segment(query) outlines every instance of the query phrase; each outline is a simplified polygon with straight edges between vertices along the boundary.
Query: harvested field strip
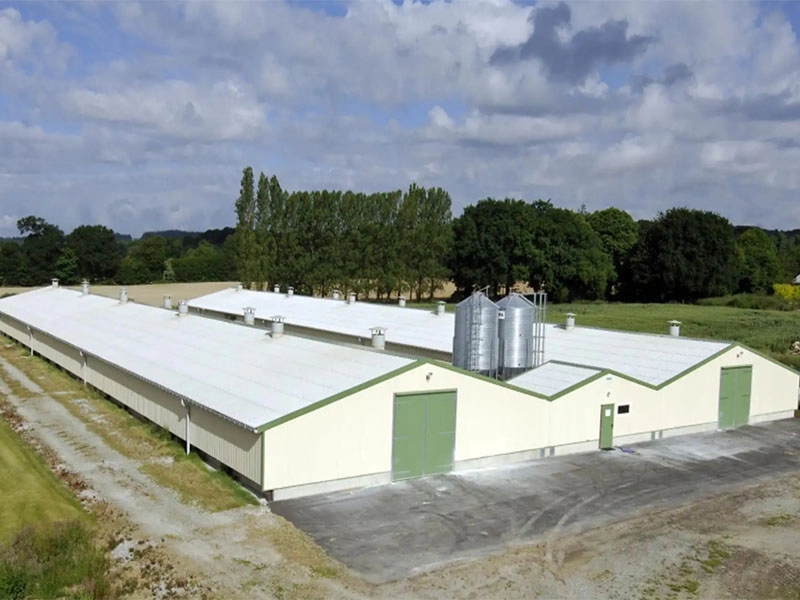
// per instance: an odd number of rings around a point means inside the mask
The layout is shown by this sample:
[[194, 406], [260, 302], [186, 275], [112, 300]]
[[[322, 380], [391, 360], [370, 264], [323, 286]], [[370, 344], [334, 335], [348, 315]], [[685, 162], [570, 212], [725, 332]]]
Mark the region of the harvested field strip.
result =
[[[177, 491], [181, 498], [209, 511], [225, 510], [258, 503], [255, 497], [224, 473], [210, 470], [197, 455], [186, 456], [180, 443], [172, 440], [167, 432], [152, 423], [141, 421], [94, 390], [85, 387], [70, 375], [44, 360], [37, 357], [30, 358], [26, 349], [4, 337], [4, 342], [0, 348], [0, 355], [68, 409], [74, 415], [84, 421], [91, 430], [101, 436], [108, 445], [122, 454], [143, 463], [142, 471], [154, 478], [159, 484]], [[0, 368], [0, 373], [15, 392], [25, 389], [28, 398], [35, 395]]]

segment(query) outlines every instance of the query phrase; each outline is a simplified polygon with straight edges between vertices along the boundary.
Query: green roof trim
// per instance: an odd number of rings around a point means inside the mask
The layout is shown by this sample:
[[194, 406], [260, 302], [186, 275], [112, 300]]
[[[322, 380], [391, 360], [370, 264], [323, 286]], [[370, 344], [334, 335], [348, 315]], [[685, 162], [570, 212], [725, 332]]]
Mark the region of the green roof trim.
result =
[[429, 361], [418, 360], [409, 364], [381, 375], [375, 378], [301, 408], [260, 426], [255, 431], [262, 432], [277, 426], [332, 403], [343, 398], [373, 386], [411, 370]]
[[261, 426], [256, 430], [262, 432], [294, 419], [305, 414], [404, 373], [425, 365], [431, 365], [514, 391], [538, 399], [552, 402], [600, 379], [610, 375], [629, 381], [653, 390], [660, 390], [736, 348], [741, 348], [795, 374], [795, 370], [760, 352], [739, 343], [730, 343], [726, 347], [711, 355], [672, 377], [657, 385], [652, 384], [612, 369], [563, 361], [547, 361], [554, 363], [586, 369], [594, 369], [596, 373], [554, 394], [549, 396], [480, 374], [457, 367], [449, 363], [433, 359], [419, 359], [410, 364], [300, 409]]

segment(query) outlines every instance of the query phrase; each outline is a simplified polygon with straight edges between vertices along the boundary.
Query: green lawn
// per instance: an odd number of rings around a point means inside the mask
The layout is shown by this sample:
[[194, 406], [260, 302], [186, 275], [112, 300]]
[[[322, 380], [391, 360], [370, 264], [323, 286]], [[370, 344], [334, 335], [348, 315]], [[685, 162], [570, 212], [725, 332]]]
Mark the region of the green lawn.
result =
[[89, 518], [74, 495], [60, 482], [43, 461], [4, 421], [0, 421], [0, 544], [9, 541], [23, 525], [44, 525], [60, 520]]
[[[633, 304], [596, 302], [592, 303], [552, 304], [547, 306], [547, 321], [552, 322], [563, 322], [565, 312], [577, 313], [576, 324], [628, 331], [666, 334], [668, 329], [667, 320], [676, 319], [682, 322], [681, 334], [690, 337], [740, 342], [800, 371], [800, 356], [789, 353], [789, 348], [792, 342], [800, 339], [800, 311], [757, 310], [722, 306], [710, 306], [686, 304]], [[427, 303], [414, 303], [415, 307], [432, 309], [435, 304]], [[455, 304], [447, 304], [447, 311], [455, 311]]]

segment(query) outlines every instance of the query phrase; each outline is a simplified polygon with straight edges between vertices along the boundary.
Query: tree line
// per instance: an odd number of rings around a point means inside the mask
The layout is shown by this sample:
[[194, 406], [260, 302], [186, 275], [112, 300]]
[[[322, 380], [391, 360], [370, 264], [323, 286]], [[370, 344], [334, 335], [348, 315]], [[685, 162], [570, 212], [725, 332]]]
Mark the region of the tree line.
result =
[[683, 302], [741, 292], [769, 293], [774, 283], [791, 281], [800, 271], [800, 230], [785, 232], [738, 227], [714, 212], [673, 207], [650, 220], [635, 221], [627, 212], [612, 207], [592, 212], [555, 207], [551, 201], [484, 198], [453, 219], [450, 195], [442, 188], [411, 185], [408, 189], [368, 194], [350, 191], [284, 191], [276, 176], [256, 175], [250, 166], [244, 169], [235, 205], [236, 227], [197, 233], [173, 231], [147, 233], [139, 240], [128, 240], [101, 225], [82, 225], [66, 235], [58, 227], [32, 215], [19, 220], [20, 239], [0, 242], [0, 282], [4, 285], [41, 285], [54, 276], [70, 285], [85, 278], [96, 283], [132, 284], [166, 280], [202, 281], [238, 279], [257, 289], [293, 286], [299, 293], [327, 295], [334, 289], [384, 297], [401, 294], [428, 299], [447, 279], [455, 282], [458, 297], [485, 286], [496, 296], [521, 283], [548, 292], [553, 301], [598, 300], [649, 302]]
[[670, 209], [651, 220], [636, 221], [626, 212], [613, 207], [591, 212], [557, 208], [550, 201], [488, 198], [466, 208], [461, 216], [452, 219], [450, 197], [443, 189], [411, 185], [407, 191], [367, 194], [323, 190], [286, 192], [275, 178], [260, 173], [257, 184], [251, 166], [244, 170], [236, 206], [237, 222], [235, 236], [237, 273], [244, 283], [260, 289], [276, 284], [311, 294], [325, 295], [334, 288], [378, 295], [413, 294], [418, 298], [430, 297], [445, 279], [454, 281], [459, 297], [486, 286], [495, 297], [522, 282], [549, 293], [553, 301], [598, 300], [653, 302], [688, 301], [740, 292], [770, 293], [775, 282], [788, 281], [800, 271], [800, 232], [768, 234], [760, 228], [736, 229], [727, 219], [713, 212], [681, 208]]
[[53, 276], [66, 285], [76, 284], [85, 279], [93, 283], [114, 283], [126, 285], [166, 280], [185, 281], [216, 281], [230, 279], [236, 271], [233, 245], [232, 228], [195, 233], [183, 232], [181, 237], [146, 233], [140, 240], [133, 240], [101, 225], [81, 225], [66, 235], [59, 227], [35, 216], [28, 216], [19, 220], [17, 226], [22, 238], [0, 242], [0, 286], [26, 286], [46, 284]]

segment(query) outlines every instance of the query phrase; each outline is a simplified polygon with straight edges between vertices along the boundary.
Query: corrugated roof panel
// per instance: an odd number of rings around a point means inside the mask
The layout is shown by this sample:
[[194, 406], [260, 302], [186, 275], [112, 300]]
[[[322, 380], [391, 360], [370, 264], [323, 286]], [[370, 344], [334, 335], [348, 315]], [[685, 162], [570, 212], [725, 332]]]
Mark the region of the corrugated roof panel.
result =
[[551, 396], [580, 383], [596, 375], [601, 370], [556, 363], [548, 362], [507, 381], [507, 383], [547, 396]]
[[[387, 326], [386, 339], [390, 342], [451, 354], [455, 323], [454, 314], [436, 315], [431, 311], [362, 302], [348, 304], [344, 301], [302, 296], [228, 289], [190, 301], [190, 306], [240, 316], [245, 306], [256, 306], [256, 317], [265, 319], [278, 314], [287, 317], [287, 323], [357, 337], [370, 337], [369, 328], [376, 325]], [[635, 333], [580, 327], [567, 331], [560, 325], [548, 324], [546, 328], [544, 361], [556, 361], [613, 370], [653, 385], [659, 385], [726, 348], [730, 344], [688, 338]]]
[[353, 337], [367, 339], [371, 337], [370, 327], [386, 327], [386, 342], [447, 353], [452, 353], [454, 329], [454, 316], [451, 312], [438, 315], [433, 311], [356, 301], [350, 305], [346, 301], [295, 295], [290, 296], [272, 292], [237, 291], [232, 288], [214, 293], [189, 301], [189, 307], [211, 310], [242, 317], [244, 307], [254, 307], [256, 319], [266, 319], [278, 315], [285, 317], [286, 324], [336, 333]]
[[728, 347], [728, 343], [699, 340], [689, 338], [630, 333], [600, 329], [577, 327], [569, 331], [558, 325], [550, 325], [546, 328], [545, 359], [599, 368], [610, 369], [653, 385], [659, 385]]
[[248, 427], [255, 428], [319, 401], [412, 363], [412, 360], [378, 352], [346, 347], [288, 335], [274, 340], [261, 330], [193, 316], [181, 318], [174, 312], [129, 302], [123, 305], [116, 300], [60, 288], [44, 288], [0, 300], [0, 311], [191, 400]]

